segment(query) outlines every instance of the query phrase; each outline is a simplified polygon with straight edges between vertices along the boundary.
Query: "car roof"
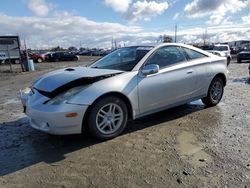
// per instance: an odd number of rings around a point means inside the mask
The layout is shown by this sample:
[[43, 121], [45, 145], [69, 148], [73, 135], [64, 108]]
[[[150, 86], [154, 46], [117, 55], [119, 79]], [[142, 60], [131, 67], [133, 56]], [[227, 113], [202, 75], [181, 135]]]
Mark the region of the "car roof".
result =
[[146, 46], [148, 45], [134, 45], [136, 46], [132, 46], [122, 47], [125, 48], [139, 48], [147, 50], [150, 50], [154, 48], [156, 46], [150, 45]]
[[153, 52], [154, 51], [160, 48], [167, 46], [174, 46], [186, 48], [199, 52], [209, 57], [214, 57], [218, 58], [220, 57], [209, 52], [205, 51], [193, 46], [184, 44], [182, 43], [163, 43], [161, 44], [160, 44], [156, 46], [148, 53], [142, 58], [134, 68], [133, 71], [138, 70], [139, 70], [142, 64], [142, 62], [144, 62]]

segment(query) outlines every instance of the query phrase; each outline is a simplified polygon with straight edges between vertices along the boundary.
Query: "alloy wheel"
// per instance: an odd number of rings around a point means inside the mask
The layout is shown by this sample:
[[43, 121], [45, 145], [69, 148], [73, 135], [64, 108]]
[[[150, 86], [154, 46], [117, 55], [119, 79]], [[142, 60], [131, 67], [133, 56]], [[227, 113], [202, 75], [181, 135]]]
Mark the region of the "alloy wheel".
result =
[[220, 81], [215, 81], [212, 86], [210, 92], [211, 98], [213, 101], [217, 101], [220, 100], [223, 94], [223, 87]]
[[98, 111], [96, 118], [96, 124], [99, 131], [104, 134], [112, 134], [116, 132], [121, 126], [123, 122], [124, 118], [123, 116], [123, 112], [122, 108], [118, 105], [114, 103], [110, 103], [105, 105]]

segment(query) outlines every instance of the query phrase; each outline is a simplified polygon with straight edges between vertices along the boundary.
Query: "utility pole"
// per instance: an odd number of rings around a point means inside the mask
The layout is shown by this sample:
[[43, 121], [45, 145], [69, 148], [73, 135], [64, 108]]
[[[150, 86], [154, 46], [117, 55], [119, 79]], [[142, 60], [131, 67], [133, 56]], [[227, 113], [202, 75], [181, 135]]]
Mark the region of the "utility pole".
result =
[[112, 51], [114, 48], [114, 40], [112, 35], [111, 46]]
[[205, 28], [203, 35], [203, 45], [205, 46], [206, 45], [207, 35], [207, 28]]
[[175, 44], [177, 41], [177, 24], [175, 24]]
[[117, 48], [117, 43], [116, 38], [114, 42], [115, 48], [116, 50]]

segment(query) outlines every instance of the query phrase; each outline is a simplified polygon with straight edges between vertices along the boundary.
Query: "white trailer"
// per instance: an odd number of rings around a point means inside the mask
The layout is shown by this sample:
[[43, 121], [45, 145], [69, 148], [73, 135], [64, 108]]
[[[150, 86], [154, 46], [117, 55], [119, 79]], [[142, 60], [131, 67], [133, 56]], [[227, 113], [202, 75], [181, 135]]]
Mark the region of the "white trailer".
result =
[[18, 36], [0, 36], [0, 63], [10, 62], [13, 63], [19, 63], [20, 55], [20, 41]]

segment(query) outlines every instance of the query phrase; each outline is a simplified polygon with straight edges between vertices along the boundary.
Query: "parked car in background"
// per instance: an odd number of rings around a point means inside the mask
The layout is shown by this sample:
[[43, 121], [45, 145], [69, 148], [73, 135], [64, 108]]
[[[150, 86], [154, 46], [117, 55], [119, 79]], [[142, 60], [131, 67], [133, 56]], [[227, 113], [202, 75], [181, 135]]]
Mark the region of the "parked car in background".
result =
[[227, 65], [229, 65], [231, 61], [232, 58], [230, 52], [231, 51], [229, 45], [228, 45], [216, 44], [218, 45], [214, 45], [213, 50], [206, 50], [216, 55], [218, 55], [222, 57], [226, 57], [227, 61]]
[[75, 54], [77, 55], [90, 56], [91, 56], [91, 50], [81, 50], [83, 51], [79, 51]]
[[240, 53], [237, 54], [237, 63], [240, 63], [244, 60], [250, 60], [250, 48], [246, 49], [245, 50], [240, 52]]
[[30, 52], [29, 54], [30, 60], [31, 58], [34, 62], [41, 63], [45, 61], [45, 54], [39, 53], [34, 53]]
[[[250, 63], [248, 67], [249, 72], [249, 76], [250, 76]], [[249, 78], [249, 79], [250, 79], [250, 78]]]
[[213, 50], [214, 46], [212, 45], [205, 45], [201, 46], [196, 46], [199, 48], [206, 51], [211, 50]]
[[243, 47], [237, 47], [235, 46], [230, 48], [231, 52], [231, 54], [237, 54], [245, 49], [241, 48]]
[[165, 43], [155, 47], [147, 47], [141, 46], [120, 48], [90, 65], [87, 67], [82, 67], [66, 68], [49, 73], [34, 81], [31, 87], [26, 89], [21, 92], [21, 98], [24, 109], [30, 120], [30, 125], [34, 128], [52, 134], [64, 135], [67, 134], [79, 134], [86, 130], [94, 136], [103, 139], [109, 139], [118, 136], [125, 129], [128, 119], [135, 119], [160, 111], [190, 102], [195, 100], [202, 99], [203, 103], [208, 106], [214, 106], [218, 104], [222, 98], [225, 85], [227, 81], [227, 64], [226, 59], [188, 45], [173, 43]]
[[92, 50], [89, 49], [85, 50], [79, 51], [75, 54], [77, 55], [92, 56], [104, 56], [112, 52], [112, 50], [100, 49]]
[[215, 55], [222, 56], [220, 57], [225, 57], [225, 53], [220, 51], [210, 50], [212, 51], [208, 51], [211, 53]]
[[68, 52], [52, 52], [47, 54], [46, 55], [46, 61], [52, 62], [65, 61], [77, 61], [79, 60], [79, 56], [76, 55], [72, 53]]

